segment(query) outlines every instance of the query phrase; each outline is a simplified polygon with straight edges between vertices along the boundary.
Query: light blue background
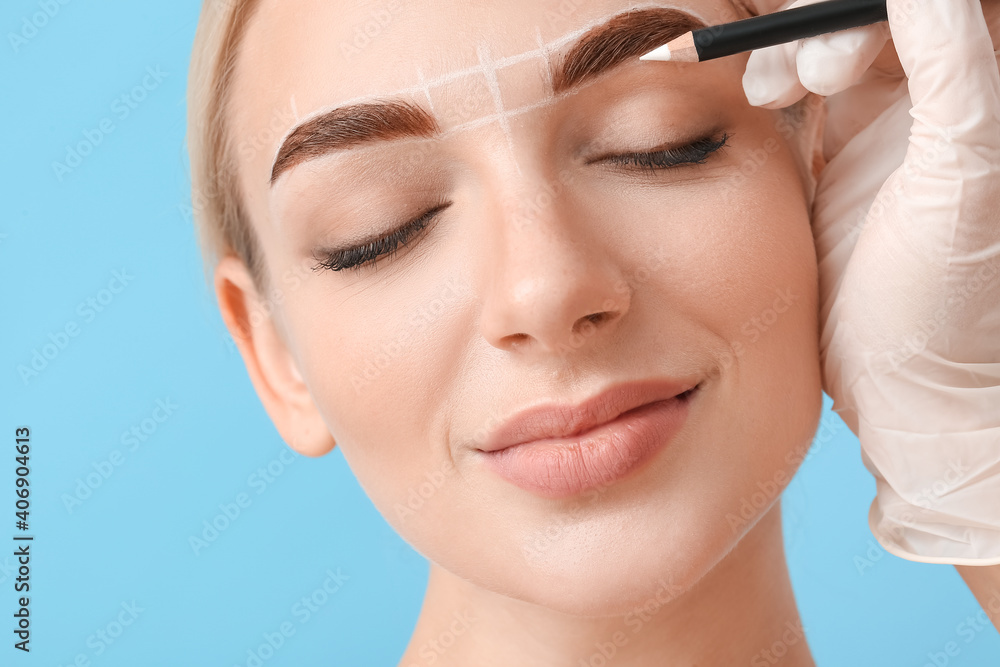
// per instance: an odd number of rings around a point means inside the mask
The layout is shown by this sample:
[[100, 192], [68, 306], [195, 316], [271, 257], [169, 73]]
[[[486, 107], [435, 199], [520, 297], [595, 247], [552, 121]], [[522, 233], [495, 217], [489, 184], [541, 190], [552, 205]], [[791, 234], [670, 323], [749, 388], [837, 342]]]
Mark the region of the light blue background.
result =
[[[288, 620], [297, 631], [265, 665], [396, 665], [414, 626], [426, 581], [427, 564], [388, 527], [356, 483], [338, 450], [320, 459], [297, 458], [258, 493], [250, 477], [286, 450], [256, 397], [207, 291], [191, 222], [184, 136], [186, 70], [199, 7], [197, 2], [70, 1], [16, 49], [9, 40], [41, 9], [38, 1], [6, 0], [0, 16], [2, 31], [4, 216], [0, 220], [0, 281], [3, 292], [3, 453], [0, 457], [0, 544], [11, 543], [14, 427], [32, 428], [33, 547], [31, 608], [34, 628], [30, 657], [12, 649], [13, 558], [0, 560], [0, 664], [68, 665], [81, 653], [99, 666], [246, 665], [247, 651]], [[819, 666], [920, 666], [952, 640], [962, 651], [947, 664], [979, 667], [1000, 663], [1000, 637], [991, 626], [966, 643], [956, 626], [980, 608], [952, 567], [914, 564], [873, 549], [879, 559], [861, 573], [856, 560], [875, 545], [865, 519], [875, 486], [860, 462], [857, 439], [827, 411], [811, 456], [784, 495], [788, 559], [808, 636]], [[195, 555], [188, 541], [242, 491], [253, 501], [212, 544]], [[24, 383], [16, 370], [71, 320], [81, 329], [38, 376]], [[116, 449], [125, 459], [88, 499], [68, 512], [62, 499]], [[106, 118], [115, 126], [77, 168], [59, 179], [52, 166]], [[349, 579], [305, 624], [292, 607], [338, 569]], [[158, 398], [179, 406], [134, 452], [122, 445], [122, 433], [152, 417]], [[124, 269], [133, 279], [92, 320], [77, 308]], [[114, 101], [141, 83], [149, 67], [167, 75], [124, 119]], [[94, 639], [132, 601], [143, 611], [100, 656]]]

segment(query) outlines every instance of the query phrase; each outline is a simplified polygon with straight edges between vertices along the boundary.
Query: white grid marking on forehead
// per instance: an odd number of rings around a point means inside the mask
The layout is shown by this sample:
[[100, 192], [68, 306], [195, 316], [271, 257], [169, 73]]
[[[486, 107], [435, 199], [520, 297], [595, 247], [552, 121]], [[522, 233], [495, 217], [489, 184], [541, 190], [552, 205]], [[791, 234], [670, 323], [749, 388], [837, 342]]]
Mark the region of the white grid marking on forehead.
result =
[[553, 96], [554, 82], [554, 78], [551, 66], [551, 53], [542, 36], [540, 27], [536, 26], [535, 35], [536, 33], [536, 41], [539, 46], [539, 51], [541, 51], [546, 75], [547, 91], [547, 99], [551, 100]]
[[497, 76], [497, 69], [491, 58], [488, 45], [481, 44], [477, 50], [477, 54], [490, 91], [493, 97], [498, 119], [505, 136], [510, 154], [520, 175], [520, 167], [517, 161], [508, 115], [505, 111]]
[[[690, 7], [655, 2], [635, 4], [613, 14], [594, 19], [578, 29], [546, 43], [542, 38], [540, 28], [536, 25], [536, 38], [540, 47], [510, 56], [488, 61], [491, 74], [487, 74], [482, 54], [489, 54], [489, 48], [484, 42], [477, 49], [480, 59], [479, 64], [450, 72], [429, 80], [425, 79], [421, 69], [416, 67], [419, 84], [383, 94], [359, 96], [317, 109], [301, 119], [292, 127], [287, 130], [278, 143], [271, 161], [273, 165], [282, 146], [298, 125], [335, 109], [356, 104], [369, 103], [376, 99], [413, 97], [422, 93], [430, 103], [430, 90], [471, 75], [486, 74], [490, 82], [491, 92], [496, 85], [495, 97], [498, 105], [498, 113], [468, 121], [443, 132], [441, 136], [449, 136], [458, 131], [470, 129], [498, 121], [502, 123], [509, 143], [513, 140], [509, 133], [509, 120], [511, 116], [531, 111], [553, 103], [577, 91], [568, 91], [555, 96], [552, 91], [551, 53], [578, 39], [598, 25], [602, 25], [612, 18], [635, 10], [652, 8], [675, 9], [695, 16], [705, 24], [710, 25], [704, 16]], [[499, 93], [496, 71], [539, 57], [543, 59], [549, 80], [548, 96], [540, 102], [504, 110], [501, 100], [496, 97]]]
[[435, 111], [430, 91], [430, 87], [423, 74], [422, 70], [419, 66], [415, 69], [420, 83], [425, 94], [429, 109], [433, 115]]

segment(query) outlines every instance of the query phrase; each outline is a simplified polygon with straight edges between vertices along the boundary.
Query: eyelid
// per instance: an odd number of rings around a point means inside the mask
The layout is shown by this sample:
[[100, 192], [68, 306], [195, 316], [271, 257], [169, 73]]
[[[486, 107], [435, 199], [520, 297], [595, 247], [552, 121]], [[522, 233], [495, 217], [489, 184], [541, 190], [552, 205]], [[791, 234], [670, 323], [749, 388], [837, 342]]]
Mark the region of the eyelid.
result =
[[367, 265], [375, 265], [380, 258], [393, 256], [400, 248], [404, 248], [429, 227], [439, 213], [451, 206], [453, 202], [448, 201], [439, 203], [389, 232], [375, 239], [347, 247], [334, 249], [319, 249], [313, 252], [313, 257], [318, 263], [312, 267], [314, 271], [329, 270], [337, 272], [347, 269], [353, 269], [358, 272]]
[[720, 135], [717, 130], [682, 145], [650, 149], [643, 151], [632, 151], [606, 154], [587, 160], [586, 165], [604, 162], [622, 168], [656, 171], [675, 167], [686, 164], [703, 164], [713, 153], [729, 145], [730, 134], [724, 132]]
[[[317, 262], [313, 270], [331, 270], [335, 272], [350, 268], [360, 272], [361, 268], [369, 264], [375, 265], [381, 257], [392, 257], [400, 247], [404, 248], [432, 223], [439, 213], [451, 206], [452, 202], [440, 202], [417, 217], [374, 239], [364, 241], [345, 248], [314, 250], [313, 257]], [[586, 165], [608, 161], [619, 168], [654, 172], [689, 164], [702, 164], [712, 154], [728, 145], [729, 133], [722, 133], [721, 138], [716, 130], [684, 145], [640, 151], [608, 154], [587, 160]]]

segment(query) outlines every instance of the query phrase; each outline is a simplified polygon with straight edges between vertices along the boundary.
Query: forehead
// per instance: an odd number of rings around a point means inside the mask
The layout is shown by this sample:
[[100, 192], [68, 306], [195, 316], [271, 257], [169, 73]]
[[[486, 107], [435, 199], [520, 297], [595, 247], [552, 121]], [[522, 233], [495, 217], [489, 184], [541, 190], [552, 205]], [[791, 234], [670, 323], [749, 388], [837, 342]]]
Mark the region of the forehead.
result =
[[[271, 84], [282, 82], [284, 88], [302, 89], [302, 83], [333, 93], [365, 95], [407, 85], [422, 74], [433, 78], [463, 67], [479, 65], [483, 51], [497, 60], [537, 50], [544, 44], [555, 49], [558, 41], [613, 15], [635, 8], [662, 7], [681, 9], [712, 23], [740, 18], [731, 0], [680, 0], [663, 3], [624, 2], [620, 0], [512, 0], [470, 3], [466, 0], [340, 0], [262, 0], [246, 35], [240, 57], [242, 67]], [[315, 80], [319, 70], [334, 76], [329, 79]]]
[[684, 10], [710, 25], [743, 17], [730, 0], [680, 0], [670, 3], [639, 3], [616, 0], [512, 0], [470, 3], [466, 0], [343, 0], [263, 0], [251, 21], [241, 47], [233, 84], [230, 112], [231, 134], [244, 170], [257, 177], [268, 172], [279, 143], [290, 127], [319, 110], [374, 98], [403, 97], [440, 110], [444, 127], [488, 115], [486, 110], [498, 104], [510, 107], [535, 101], [551, 73], [554, 54], [573, 43], [582, 33], [631, 8], [668, 7]]

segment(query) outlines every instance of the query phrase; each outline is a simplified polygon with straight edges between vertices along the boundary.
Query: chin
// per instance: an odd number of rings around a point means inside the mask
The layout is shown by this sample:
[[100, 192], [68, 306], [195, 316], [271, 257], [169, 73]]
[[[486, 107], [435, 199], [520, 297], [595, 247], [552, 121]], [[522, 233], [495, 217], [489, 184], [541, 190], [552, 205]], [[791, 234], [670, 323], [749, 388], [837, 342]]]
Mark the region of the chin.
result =
[[615, 516], [590, 517], [562, 529], [560, 534], [543, 549], [527, 551], [523, 548], [516, 566], [503, 557], [493, 562], [498, 571], [494, 579], [474, 583], [509, 597], [570, 615], [589, 617], [630, 617], [642, 609], [655, 610], [687, 592], [737, 544], [744, 533], [734, 534], [725, 523], [711, 520], [708, 515], [719, 516], [705, 505], [705, 516], [690, 511], [681, 518], [661, 507], [638, 511], [632, 507]]
[[526, 574], [529, 585], [507, 595], [524, 601], [572, 616], [593, 617], [629, 617], [644, 609], [649, 613], [671, 602], [690, 590], [723, 554], [702, 554], [692, 550], [675, 554], [636, 554], [622, 554], [617, 551], [596, 557], [586, 562], [560, 570], [531, 571]]

